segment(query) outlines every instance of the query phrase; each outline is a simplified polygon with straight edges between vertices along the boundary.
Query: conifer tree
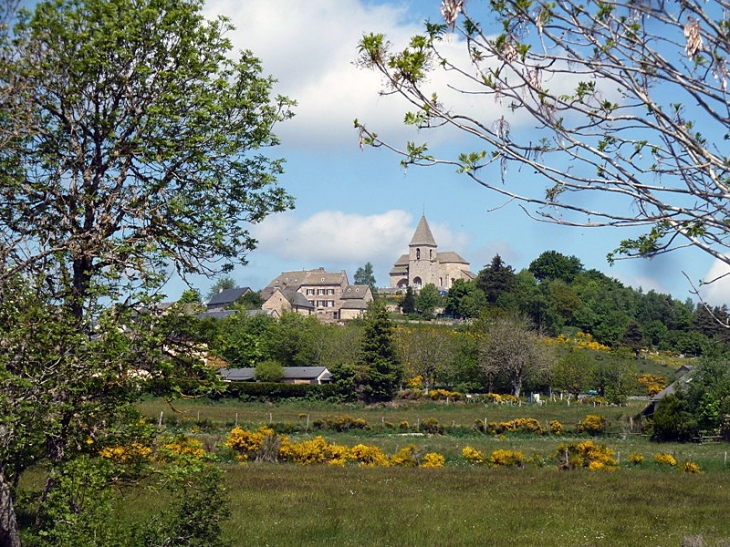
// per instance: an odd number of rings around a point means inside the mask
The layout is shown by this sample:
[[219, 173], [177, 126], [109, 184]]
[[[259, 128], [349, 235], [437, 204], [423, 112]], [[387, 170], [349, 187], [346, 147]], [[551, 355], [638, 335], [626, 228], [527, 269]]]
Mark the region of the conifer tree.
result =
[[364, 388], [364, 395], [367, 402], [380, 402], [392, 400], [398, 390], [402, 377], [402, 371], [396, 355], [394, 332], [394, 326], [388, 315], [387, 309], [382, 301], [378, 300], [372, 302], [365, 316], [365, 323], [361, 362], [366, 370], [366, 380]]

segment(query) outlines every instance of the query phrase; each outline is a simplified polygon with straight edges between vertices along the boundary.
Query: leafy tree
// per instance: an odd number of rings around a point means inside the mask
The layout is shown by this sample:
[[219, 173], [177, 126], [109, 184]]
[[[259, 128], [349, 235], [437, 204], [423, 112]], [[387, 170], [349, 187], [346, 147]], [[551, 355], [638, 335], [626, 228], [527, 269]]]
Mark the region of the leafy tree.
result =
[[179, 300], [178, 299], [178, 304], [202, 304], [202, 299], [200, 293], [197, 289], [188, 289], [183, 292]]
[[[533, 215], [545, 221], [572, 225], [646, 227], [644, 234], [622, 241], [617, 251], [628, 256], [651, 256], [691, 244], [728, 264], [728, 205], [723, 184], [730, 174], [725, 152], [714, 145], [730, 128], [726, 112], [727, 62], [730, 52], [730, 39], [717, 17], [726, 7], [719, 2], [673, 1], [660, 5], [623, 0], [607, 5], [599, 0], [556, 2], [537, 0], [527, 8], [522, 0], [507, 0], [486, 5], [447, 0], [443, 4], [444, 24], [426, 23], [423, 34], [413, 37], [406, 49], [391, 50], [383, 34], [364, 35], [359, 47], [361, 65], [384, 74], [390, 94], [402, 94], [413, 108], [404, 121], [426, 131], [449, 126], [470, 135], [471, 149], [450, 157], [437, 157], [426, 144], [410, 143], [399, 149], [405, 165], [451, 165], [484, 187], [513, 200], [521, 200]], [[434, 91], [432, 84], [443, 75], [453, 90], [503, 108], [460, 109]], [[544, 184], [523, 184], [524, 176], [509, 176], [510, 168], [525, 165], [542, 177]], [[362, 143], [376, 146], [387, 145], [358, 120]], [[461, 56], [452, 51], [455, 46], [464, 48]], [[596, 191], [601, 200], [589, 198]]]
[[274, 361], [262, 361], [255, 366], [255, 380], [263, 382], [277, 382], [281, 380], [284, 372], [281, 363]]
[[571, 394], [576, 398], [588, 388], [595, 375], [595, 367], [588, 353], [579, 351], [571, 351], [565, 355], [552, 366], [552, 383], [553, 387]]
[[264, 302], [260, 291], [248, 291], [237, 300], [236, 304], [240, 305], [244, 310], [254, 310], [261, 309]]
[[402, 377], [402, 370], [396, 354], [394, 335], [394, 326], [388, 315], [384, 302], [375, 299], [370, 305], [365, 315], [364, 331], [361, 349], [361, 363], [365, 370], [365, 382], [363, 393], [367, 402], [379, 402], [392, 400], [399, 388]]
[[639, 356], [640, 352], [645, 346], [645, 342], [643, 332], [636, 321], [631, 322], [621, 338], [620, 343], [634, 352], [637, 357]]
[[487, 302], [484, 293], [476, 287], [476, 283], [472, 280], [468, 281], [461, 279], [456, 279], [447, 293], [445, 312], [459, 318], [468, 318], [477, 317], [482, 309], [486, 306]]
[[[141, 384], [129, 371], [153, 371], [159, 389], [171, 390], [173, 377], [203, 371], [177, 344], [176, 336], [187, 320], [174, 312], [161, 318], [148, 312], [171, 267], [181, 274], [212, 274], [242, 260], [255, 243], [246, 226], [291, 206], [293, 200], [275, 183], [283, 162], [268, 158], [263, 150], [278, 143], [272, 126], [289, 116], [290, 100], [269, 98], [273, 81], [260, 75], [260, 62], [248, 51], [233, 61], [226, 19], [206, 20], [200, 1], [63, 0], [40, 3], [19, 15], [15, 27], [0, 27], [0, 233], [0, 308], [3, 349], [0, 370], [4, 383], [0, 478], [1, 538], [16, 546], [14, 504], [5, 485], [16, 483], [30, 462], [44, 461], [49, 472], [35, 521], [44, 534], [50, 534], [47, 516], [60, 473], [85, 453], [88, 439], [101, 444], [135, 420], [126, 406], [139, 396]], [[70, 499], [67, 507], [79, 506], [80, 499]]]
[[416, 307], [418, 312], [425, 318], [429, 319], [434, 317], [435, 310], [442, 305], [443, 299], [434, 283], [428, 283], [420, 289], [419, 293], [416, 299]]
[[407, 315], [412, 314], [416, 312], [416, 299], [412, 287], [408, 286], [405, 294], [403, 300], [400, 305], [401, 312]]
[[435, 326], [420, 326], [418, 327], [402, 327], [396, 330], [396, 345], [400, 361], [410, 377], [421, 376], [423, 380], [425, 393], [428, 393], [430, 388], [439, 378], [447, 375], [450, 368], [456, 357], [456, 347], [455, 332]]
[[524, 384], [536, 378], [542, 370], [546, 368], [550, 362], [550, 355], [549, 351], [531, 322], [525, 316], [513, 315], [504, 315], [482, 320], [479, 329], [481, 336], [479, 361], [486, 374], [496, 372], [505, 376], [510, 383], [512, 394], [517, 396], [521, 394]]
[[373, 270], [373, 265], [368, 261], [364, 266], [357, 269], [354, 275], [354, 280], [355, 284], [366, 285], [370, 286], [371, 290], [375, 295], [376, 291], [376, 281]]
[[546, 251], [530, 263], [528, 270], [540, 281], [560, 279], [570, 284], [583, 270], [583, 266], [581, 262], [577, 257], [573, 256], [568, 257], [555, 251]]
[[488, 302], [492, 304], [496, 303], [500, 295], [512, 291], [515, 286], [515, 273], [512, 267], [505, 264], [498, 253], [493, 258], [489, 266], [481, 270], [478, 275], [476, 281], [476, 285], [485, 295]]

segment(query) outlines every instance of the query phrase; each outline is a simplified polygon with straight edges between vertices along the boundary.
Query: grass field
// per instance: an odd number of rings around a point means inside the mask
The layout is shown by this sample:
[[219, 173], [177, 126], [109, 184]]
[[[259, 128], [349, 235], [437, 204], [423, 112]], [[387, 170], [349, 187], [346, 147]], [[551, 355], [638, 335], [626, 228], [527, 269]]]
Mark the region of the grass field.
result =
[[[582, 407], [578, 405], [502, 406], [475, 404], [423, 404], [398, 407], [363, 408], [301, 403], [274, 405], [188, 401], [178, 404], [176, 413], [158, 399], [144, 402], [139, 408], [155, 421], [163, 411], [163, 423], [173, 431], [193, 431], [212, 446], [221, 443], [234, 423], [254, 429], [267, 424], [291, 424], [295, 441], [322, 433], [329, 441], [350, 446], [361, 442], [379, 446], [390, 455], [406, 444], [417, 444], [420, 451], [439, 452], [448, 458], [446, 467], [438, 469], [336, 467], [265, 464], [225, 465], [226, 475], [234, 514], [224, 530], [235, 546], [479, 546], [492, 545], [579, 546], [681, 546], [694, 537], [692, 545], [730, 546], [730, 468], [727, 444], [657, 444], [630, 432], [630, 419], [642, 409], [641, 402], [628, 407]], [[562, 471], [547, 459], [545, 467], [495, 468], [468, 465], [459, 455], [466, 444], [486, 453], [499, 448], [523, 451], [526, 457], [554, 452], [561, 442], [588, 439], [584, 436], [484, 435], [473, 428], [475, 420], [503, 421], [528, 416], [542, 421], [559, 420], [570, 429], [588, 414], [604, 415], [609, 421], [609, 434], [599, 439], [615, 451], [622, 463], [616, 472]], [[343, 414], [364, 419], [375, 426], [370, 431], [320, 432], [310, 430], [316, 420]], [[382, 426], [407, 421], [412, 424], [431, 418], [446, 426], [444, 435], [402, 436]], [[680, 461], [698, 462], [704, 473], [688, 474], [653, 463], [654, 453], [671, 453]], [[138, 512], [160, 501], [141, 493], [132, 502]], [[632, 451], [644, 455], [647, 463], [634, 469], [626, 460]]]

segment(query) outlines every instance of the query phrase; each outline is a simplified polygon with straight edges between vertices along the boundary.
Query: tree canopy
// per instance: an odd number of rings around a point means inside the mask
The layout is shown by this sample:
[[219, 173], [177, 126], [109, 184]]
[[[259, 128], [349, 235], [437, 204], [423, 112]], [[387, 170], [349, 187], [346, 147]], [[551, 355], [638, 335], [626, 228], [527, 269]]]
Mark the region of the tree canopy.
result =
[[[489, 190], [522, 203], [528, 214], [541, 220], [575, 226], [644, 227], [617, 245], [616, 256], [651, 256], [688, 245], [696, 246], [719, 260], [730, 263], [728, 230], [730, 163], [723, 142], [730, 133], [727, 96], [730, 38], [727, 32], [728, 7], [724, 2], [691, 0], [656, 3], [621, 0], [607, 4], [601, 1], [495, 0], [483, 3], [443, 0], [441, 24], [431, 22], [402, 49], [394, 50], [383, 34], [368, 34], [359, 42], [360, 64], [385, 75], [384, 94], [400, 93], [412, 107], [404, 122], [428, 132], [448, 127], [470, 138], [460, 153], [438, 156], [424, 143], [409, 142], [402, 146], [384, 141], [363, 122], [355, 120], [363, 145], [386, 146], [401, 154], [404, 165], [450, 165]], [[522, 165], [541, 176], [525, 181], [525, 172]], [[465, 106], [466, 98], [483, 106], [474, 108]], [[437, 87], [443, 77], [448, 86]]]

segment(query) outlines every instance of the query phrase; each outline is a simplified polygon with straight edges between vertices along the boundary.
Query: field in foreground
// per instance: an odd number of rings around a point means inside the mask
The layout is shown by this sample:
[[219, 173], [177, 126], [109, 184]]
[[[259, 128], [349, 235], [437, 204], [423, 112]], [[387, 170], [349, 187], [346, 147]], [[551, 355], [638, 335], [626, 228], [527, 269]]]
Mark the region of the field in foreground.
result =
[[[730, 519], [726, 516], [730, 500], [730, 475], [727, 464], [727, 445], [657, 445], [640, 436], [621, 437], [615, 434], [599, 440], [626, 454], [636, 450], [647, 457], [645, 466], [634, 468], [625, 463], [616, 472], [562, 471], [555, 465], [500, 468], [467, 465], [456, 456], [466, 443], [486, 451], [501, 447], [548, 454], [563, 438], [510, 436], [503, 438], [461, 431], [458, 436], [440, 435], [406, 440], [372, 432], [324, 433], [327, 438], [350, 445], [361, 440], [394, 451], [393, 443], [414, 442], [447, 455], [452, 464], [440, 469], [376, 468], [260, 464], [224, 465], [234, 514], [224, 529], [235, 546], [482, 546], [486, 545], [555, 546], [681, 546], [686, 538], [701, 536], [707, 546], [730, 545]], [[479, 415], [503, 419], [525, 416], [573, 423], [588, 412], [606, 415], [615, 425], [637, 412], [637, 408], [587, 408], [543, 407], [491, 408], [427, 406], [405, 409], [312, 408], [303, 406], [225, 405], [192, 405], [186, 408], [187, 419], [194, 423], [204, 418], [229, 429], [232, 417], [253, 427], [271, 420], [295, 423], [345, 412], [372, 422], [437, 417], [443, 423], [469, 424]], [[686, 474], [674, 469], [660, 469], [648, 461], [655, 452], [666, 452], [701, 463], [703, 474]], [[159, 500], [140, 495], [128, 503], [138, 511], [151, 511]], [[156, 416], [159, 407], [146, 407], [147, 415]], [[313, 432], [296, 435], [308, 438]]]
[[[234, 546], [274, 546], [281, 547], [324, 546], [462, 547], [473, 546], [584, 546], [679, 547], [685, 538], [701, 535], [708, 546], [728, 545], [730, 526], [727, 510], [730, 499], [730, 476], [714, 474], [693, 475], [635, 470], [610, 473], [566, 472], [554, 468], [496, 469], [461, 467], [429, 469], [254, 465], [227, 467], [227, 478], [234, 512], [225, 529]], [[160, 500], [141, 498], [127, 500], [141, 511]]]

